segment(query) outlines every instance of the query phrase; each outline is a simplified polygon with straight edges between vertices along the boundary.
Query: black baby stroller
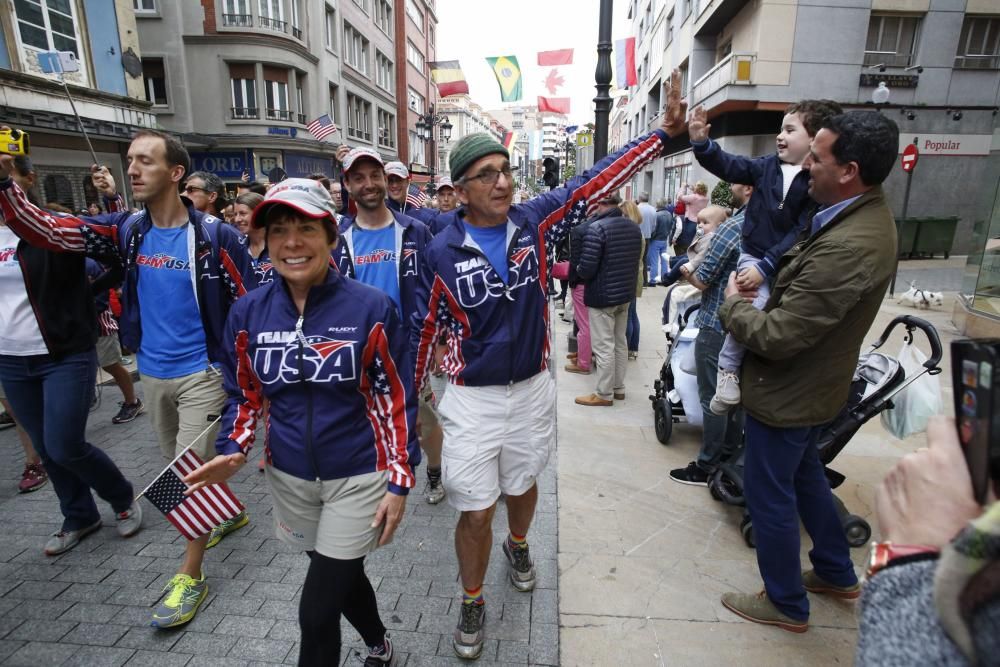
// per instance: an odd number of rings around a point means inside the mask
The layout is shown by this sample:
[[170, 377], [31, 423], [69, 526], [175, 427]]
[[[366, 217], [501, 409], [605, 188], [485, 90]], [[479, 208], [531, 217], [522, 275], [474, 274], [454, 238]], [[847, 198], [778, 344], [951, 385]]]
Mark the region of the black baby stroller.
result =
[[697, 381], [693, 374], [685, 372], [681, 367], [681, 360], [687, 355], [692, 355], [697, 329], [694, 325], [694, 317], [700, 305], [700, 292], [693, 288], [686, 290], [684, 285], [675, 284], [670, 287], [664, 301], [662, 322], [667, 341], [666, 357], [660, 371], [658, 379], [654, 380], [654, 394], [649, 396], [653, 408], [655, 432], [658, 440], [663, 444], [668, 444], [674, 423], [687, 422], [695, 426], [702, 425], [702, 411], [697, 392]]
[[[831, 488], [836, 489], [845, 481], [845, 476], [827, 467], [844, 448], [862, 425], [885, 410], [894, 408], [891, 398], [925, 374], [937, 375], [942, 371], [938, 365], [942, 356], [942, 347], [936, 330], [928, 321], [904, 314], [892, 320], [868, 352], [861, 356], [853, 379], [847, 403], [840, 413], [822, 432], [817, 445], [820, 459], [824, 466]], [[877, 351], [886, 341], [895, 327], [901, 324], [906, 326], [906, 343], [913, 344], [913, 330], [920, 329], [928, 337], [932, 354], [921, 372], [907, 378], [898, 360]], [[743, 495], [743, 454], [742, 449], [735, 459], [720, 466], [709, 485], [713, 497], [728, 504], [745, 506]], [[866, 545], [871, 536], [871, 527], [864, 518], [850, 513], [842, 501], [834, 494], [834, 501], [848, 541], [853, 548]], [[740, 530], [748, 546], [754, 547], [753, 526], [749, 515], [744, 509]]]

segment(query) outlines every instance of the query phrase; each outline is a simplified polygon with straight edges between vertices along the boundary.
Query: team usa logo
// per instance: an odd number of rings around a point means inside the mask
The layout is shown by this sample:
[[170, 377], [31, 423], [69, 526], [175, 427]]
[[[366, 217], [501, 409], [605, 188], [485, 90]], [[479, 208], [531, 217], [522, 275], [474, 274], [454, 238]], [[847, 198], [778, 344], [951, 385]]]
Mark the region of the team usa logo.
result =
[[505, 285], [492, 266], [485, 258], [479, 257], [456, 263], [457, 281], [457, 298], [462, 308], [472, 308], [480, 305], [490, 298], [498, 298], [510, 295], [516, 290], [538, 281], [539, 265], [535, 244], [524, 247], [516, 248], [510, 256], [508, 267], [508, 284]]
[[17, 262], [16, 248], [2, 248], [0, 251], [0, 264], [13, 263]]
[[358, 266], [367, 266], [376, 264], [394, 262], [395, 260], [395, 252], [386, 249], [382, 249], [370, 253], [356, 256], [354, 263]]
[[401, 266], [401, 276], [415, 276], [418, 274], [417, 265], [417, 249], [414, 247], [404, 247], [402, 251]]
[[355, 342], [334, 339], [322, 336], [305, 336], [305, 345], [301, 344], [296, 331], [259, 332], [253, 359], [253, 367], [257, 376], [263, 384], [268, 385], [279, 382], [290, 383], [303, 381], [324, 383], [356, 380]]
[[189, 262], [163, 253], [159, 253], [155, 255], [145, 255], [140, 253], [137, 257], [136, 262], [138, 266], [142, 266], [154, 269], [168, 269], [185, 271], [188, 270]]

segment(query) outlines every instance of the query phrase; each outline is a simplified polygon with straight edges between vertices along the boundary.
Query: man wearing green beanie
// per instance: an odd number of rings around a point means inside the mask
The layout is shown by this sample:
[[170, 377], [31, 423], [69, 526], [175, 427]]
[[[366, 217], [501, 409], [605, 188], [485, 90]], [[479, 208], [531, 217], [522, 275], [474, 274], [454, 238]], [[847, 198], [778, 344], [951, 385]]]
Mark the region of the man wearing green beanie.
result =
[[433, 369], [435, 343], [443, 338], [448, 346], [441, 365], [450, 383], [438, 410], [443, 431], [442, 478], [449, 503], [461, 512], [454, 536], [464, 597], [452, 643], [459, 658], [476, 659], [482, 651], [486, 610], [482, 589], [492, 542], [492, 520], [500, 493], [505, 494], [509, 532], [503, 546], [514, 588], [530, 593], [537, 578], [526, 539], [539, 494], [535, 481], [547, 463], [555, 438], [555, 385], [549, 370], [547, 275], [555, 248], [601, 199], [614, 192], [651, 161], [660, 156], [668, 139], [686, 131], [686, 105], [681, 103], [680, 74], [675, 70], [665, 88], [665, 99], [671, 100], [662, 127], [602, 159], [591, 169], [560, 187], [522, 204], [512, 205], [514, 183], [508, 150], [487, 134], [471, 134], [459, 140], [450, 153], [451, 179], [462, 207], [425, 249], [411, 331], [418, 392]]

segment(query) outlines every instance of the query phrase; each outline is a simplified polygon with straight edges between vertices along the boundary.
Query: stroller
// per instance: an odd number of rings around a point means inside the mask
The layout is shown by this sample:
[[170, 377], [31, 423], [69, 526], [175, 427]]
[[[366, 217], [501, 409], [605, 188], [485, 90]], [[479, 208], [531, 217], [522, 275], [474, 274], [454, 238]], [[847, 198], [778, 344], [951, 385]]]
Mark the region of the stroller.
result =
[[655, 432], [658, 440], [665, 445], [669, 443], [674, 423], [687, 422], [694, 426], [702, 426], [702, 410], [698, 395], [697, 381], [694, 375], [683, 371], [680, 362], [686, 356], [692, 354], [697, 331], [694, 325], [694, 316], [699, 308], [701, 293], [695, 288], [680, 284], [675, 284], [670, 287], [664, 300], [662, 323], [667, 339], [666, 358], [660, 370], [658, 379], [654, 380], [654, 394], [649, 396], [653, 408]]
[[[832, 489], [839, 487], [847, 478], [828, 467], [836, 457], [865, 423], [885, 410], [894, 408], [891, 398], [924, 374], [938, 375], [942, 370], [938, 365], [942, 356], [942, 347], [936, 330], [928, 321], [904, 314], [892, 320], [868, 352], [860, 357], [851, 386], [847, 403], [835, 419], [824, 428], [817, 443], [820, 460], [824, 464], [826, 475]], [[928, 338], [931, 348], [931, 355], [921, 372], [908, 378], [897, 360], [877, 350], [886, 342], [894, 328], [901, 324], [906, 326], [906, 344], [913, 344], [913, 330], [920, 329]], [[719, 467], [708, 485], [713, 498], [728, 504], [745, 507], [743, 492], [743, 450], [737, 457]], [[849, 544], [855, 548], [863, 546], [871, 539], [871, 527], [864, 518], [850, 513], [842, 501], [834, 494], [834, 502]], [[745, 541], [751, 548], [755, 546], [752, 522], [748, 513], [745, 509], [739, 529]]]

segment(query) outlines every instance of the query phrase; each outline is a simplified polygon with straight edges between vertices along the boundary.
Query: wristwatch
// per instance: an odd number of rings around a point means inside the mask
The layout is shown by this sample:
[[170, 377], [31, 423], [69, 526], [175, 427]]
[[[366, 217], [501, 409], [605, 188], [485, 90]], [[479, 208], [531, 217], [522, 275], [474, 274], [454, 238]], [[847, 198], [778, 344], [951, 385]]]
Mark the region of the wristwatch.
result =
[[936, 559], [939, 554], [939, 548], [928, 545], [901, 545], [886, 541], [887, 542], [872, 542], [869, 554], [868, 565], [866, 571], [866, 578], [870, 578], [875, 574], [891, 564], [900, 564], [904, 562], [912, 562], [922, 560]]

